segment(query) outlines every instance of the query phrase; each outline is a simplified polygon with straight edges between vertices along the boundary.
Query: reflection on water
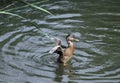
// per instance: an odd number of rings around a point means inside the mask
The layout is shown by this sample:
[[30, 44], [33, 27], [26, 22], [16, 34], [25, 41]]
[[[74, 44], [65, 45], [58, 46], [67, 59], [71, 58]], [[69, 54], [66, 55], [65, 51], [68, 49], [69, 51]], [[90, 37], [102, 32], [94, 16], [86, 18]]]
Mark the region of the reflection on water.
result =
[[[84, 1], [76, 1], [72, 0], [58, 1], [52, 0], [54, 1], [49, 1], [43, 4], [40, 4], [40, 6], [45, 8], [55, 14], [53, 16], [44, 14], [39, 11], [31, 9], [27, 7], [23, 9], [19, 9], [19, 11], [13, 11], [18, 13], [23, 14], [31, 20], [31, 22], [35, 23], [40, 26], [37, 28], [29, 23], [27, 20], [17, 19], [16, 17], [1, 15], [0, 26], [0, 82], [3, 83], [49, 83], [47, 82], [56, 83], [78, 83], [82, 82], [87, 83], [103, 83], [107, 82], [112, 83], [116, 83], [120, 82], [120, 59], [119, 61], [120, 55], [120, 47], [119, 43], [120, 37], [119, 38], [120, 32], [120, 14], [119, 7], [120, 9], [119, 1], [110, 0]], [[76, 35], [80, 40], [80, 42], [74, 42], [76, 48], [73, 56], [71, 60], [66, 67], [56, 63], [58, 55], [54, 54], [48, 54], [49, 50], [54, 46], [54, 42], [51, 38], [54, 37], [58, 37], [63, 40], [63, 44], [66, 44], [65, 37], [67, 33], [72, 33]], [[44, 36], [42, 32], [49, 34], [50, 38], [48, 38]], [[26, 12], [21, 13], [21, 11], [29, 10]]]

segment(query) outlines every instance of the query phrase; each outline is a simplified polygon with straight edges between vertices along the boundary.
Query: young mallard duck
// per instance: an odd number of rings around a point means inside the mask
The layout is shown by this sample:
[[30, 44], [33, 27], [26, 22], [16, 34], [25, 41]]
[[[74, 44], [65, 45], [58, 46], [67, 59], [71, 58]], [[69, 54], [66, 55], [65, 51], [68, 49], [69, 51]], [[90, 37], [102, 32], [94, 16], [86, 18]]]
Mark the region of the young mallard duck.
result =
[[61, 40], [57, 39], [56, 40], [56, 46], [52, 48], [49, 52], [50, 53], [55, 53], [59, 54], [58, 61], [57, 59], [58, 62], [63, 64], [65, 67], [66, 64], [71, 58], [73, 54], [74, 50], [74, 46], [73, 41], [80, 41], [74, 37], [74, 36], [69, 34], [69, 35], [66, 36], [66, 39], [68, 46], [66, 47], [61, 44]]

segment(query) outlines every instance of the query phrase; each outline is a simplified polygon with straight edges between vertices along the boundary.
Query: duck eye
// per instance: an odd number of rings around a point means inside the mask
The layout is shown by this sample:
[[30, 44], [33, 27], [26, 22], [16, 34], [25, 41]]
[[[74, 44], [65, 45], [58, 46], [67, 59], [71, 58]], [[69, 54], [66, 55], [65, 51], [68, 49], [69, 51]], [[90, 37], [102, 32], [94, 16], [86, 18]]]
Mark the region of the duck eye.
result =
[[72, 37], [75, 38], [74, 34]]
[[67, 43], [70, 44], [70, 42]]

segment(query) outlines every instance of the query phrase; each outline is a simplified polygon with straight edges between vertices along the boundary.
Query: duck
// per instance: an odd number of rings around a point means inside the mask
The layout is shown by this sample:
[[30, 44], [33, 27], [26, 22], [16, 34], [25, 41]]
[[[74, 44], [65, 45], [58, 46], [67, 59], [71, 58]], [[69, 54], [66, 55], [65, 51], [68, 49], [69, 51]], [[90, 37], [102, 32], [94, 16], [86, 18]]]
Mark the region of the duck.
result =
[[57, 62], [63, 64], [65, 66], [66, 66], [68, 61], [72, 58], [74, 51], [75, 48], [74, 45], [73, 41], [80, 41], [76, 38], [75, 37], [75, 36], [71, 34], [68, 34], [66, 37], [66, 41], [68, 45], [69, 46], [66, 46], [62, 45], [62, 41], [60, 39], [56, 38], [55, 37], [56, 42], [55, 46], [48, 52], [52, 54], [55, 53], [59, 55], [59, 56], [57, 60]]

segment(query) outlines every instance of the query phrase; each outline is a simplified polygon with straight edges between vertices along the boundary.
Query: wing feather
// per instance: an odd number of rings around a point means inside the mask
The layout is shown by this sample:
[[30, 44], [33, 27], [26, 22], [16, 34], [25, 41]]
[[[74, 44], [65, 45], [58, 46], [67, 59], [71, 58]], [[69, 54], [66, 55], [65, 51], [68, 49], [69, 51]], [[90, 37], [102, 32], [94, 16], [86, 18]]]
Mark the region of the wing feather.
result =
[[50, 54], [51, 52], [51, 54], [56, 52], [59, 48], [62, 48], [58, 45], [54, 47], [49, 51]]

